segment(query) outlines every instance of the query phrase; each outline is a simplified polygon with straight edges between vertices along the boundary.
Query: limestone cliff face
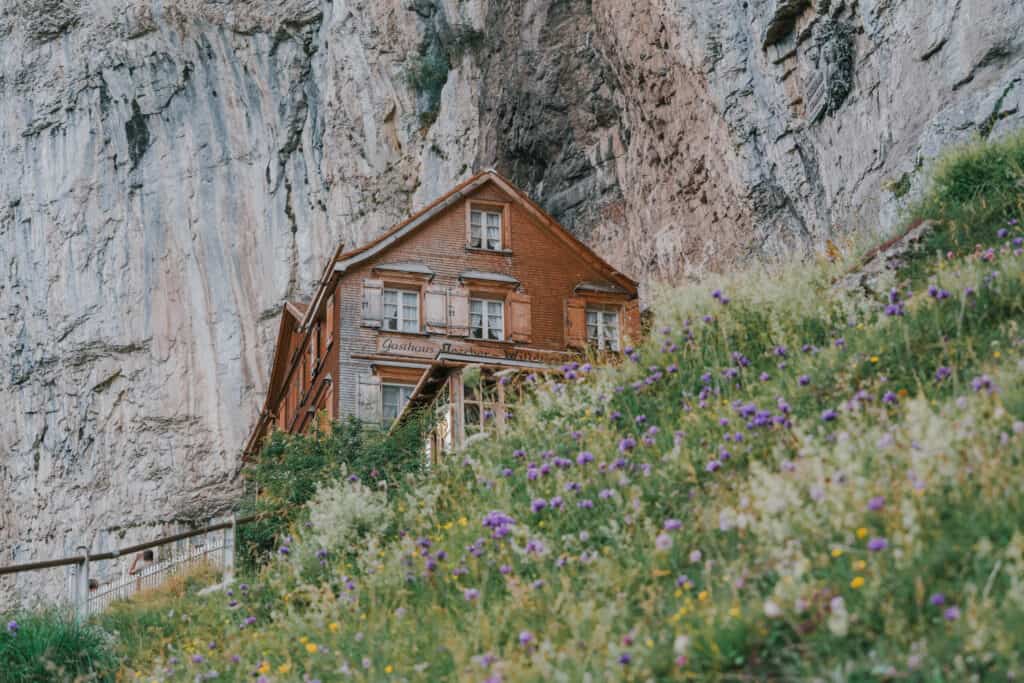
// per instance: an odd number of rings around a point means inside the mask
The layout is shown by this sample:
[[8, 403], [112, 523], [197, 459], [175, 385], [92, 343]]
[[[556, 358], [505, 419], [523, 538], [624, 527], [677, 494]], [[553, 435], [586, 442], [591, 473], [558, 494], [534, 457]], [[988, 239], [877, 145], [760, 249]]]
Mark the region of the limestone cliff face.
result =
[[[524, 187], [558, 218], [624, 270], [650, 282], [814, 246], [846, 230], [885, 231], [925, 180], [930, 159], [950, 142], [1001, 135], [1024, 122], [1024, 5], [1014, 0], [311, 0], [22, 0], [0, 6], [0, 402], [8, 409], [0, 433], [0, 564], [58, 555], [89, 539], [95, 551], [150, 536], [179, 521], [207, 518], [238, 494], [237, 453], [262, 398], [280, 302], [306, 296], [337, 241], [363, 242], [480, 167], [493, 166]], [[40, 576], [0, 584], [0, 603], [56, 580]]]

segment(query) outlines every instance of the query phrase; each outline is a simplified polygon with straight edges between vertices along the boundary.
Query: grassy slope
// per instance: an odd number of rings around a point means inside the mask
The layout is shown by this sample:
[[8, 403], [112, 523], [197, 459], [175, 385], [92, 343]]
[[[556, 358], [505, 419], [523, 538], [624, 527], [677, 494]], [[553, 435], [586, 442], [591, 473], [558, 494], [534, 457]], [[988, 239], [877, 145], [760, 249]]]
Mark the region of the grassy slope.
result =
[[[1024, 257], [1012, 241], [1024, 232], [1007, 220], [1024, 213], [1024, 137], [1000, 147], [963, 151], [941, 168], [936, 184], [955, 204], [929, 196], [920, 211], [945, 222], [896, 287], [902, 314], [885, 315], [885, 302], [857, 301], [833, 290], [831, 282], [842, 266], [821, 262], [662, 293], [651, 338], [621, 366], [575, 371], [556, 385], [541, 386], [511, 432], [459, 456], [380, 512], [379, 496], [358, 484], [347, 484], [341, 498], [313, 506], [311, 520], [255, 582], [228, 595], [122, 606], [115, 619], [138, 636], [121, 643], [125, 678], [188, 680], [213, 669], [227, 679], [304, 680], [648, 680], [877, 680], [892, 676], [924, 681], [1003, 680], [1010, 671], [1021, 674], [1024, 625], [1024, 344]], [[496, 510], [515, 520], [498, 530], [482, 525]], [[950, 291], [948, 299], [929, 296], [930, 285]]]

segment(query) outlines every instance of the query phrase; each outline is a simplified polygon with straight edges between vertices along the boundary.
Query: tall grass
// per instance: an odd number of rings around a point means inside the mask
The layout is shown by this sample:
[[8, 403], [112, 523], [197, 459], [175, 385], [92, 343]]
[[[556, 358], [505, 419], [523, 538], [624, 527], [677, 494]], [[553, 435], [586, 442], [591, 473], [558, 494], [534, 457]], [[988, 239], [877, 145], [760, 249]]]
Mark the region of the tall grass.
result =
[[652, 335], [620, 365], [567, 367], [559, 380], [539, 385], [504, 436], [476, 443], [386, 502], [354, 483], [312, 500], [310, 513], [287, 530], [292, 540], [250, 587], [188, 606], [189, 619], [161, 637], [162, 652], [130, 659], [130, 668], [161, 680], [189, 680], [213, 670], [228, 679], [575, 681], [586, 680], [933, 681], [1002, 680], [1024, 673], [1024, 318], [1024, 232], [1010, 221], [1019, 196], [969, 172], [980, 151], [955, 156], [938, 176], [982, 188], [962, 198], [978, 210], [999, 202], [997, 225], [968, 223], [969, 209], [944, 208], [940, 218], [983, 247], [921, 255], [915, 268], [888, 277], [888, 295], [874, 302], [843, 292], [831, 284], [845, 264], [814, 263], [720, 278], [703, 286], [666, 291], [658, 298]]
[[114, 681], [119, 664], [114, 654], [109, 636], [96, 626], [78, 621], [71, 614], [55, 609], [37, 612], [25, 612], [8, 615], [2, 620], [7, 629], [0, 633], [0, 680], [4, 683], [37, 683], [41, 681]]

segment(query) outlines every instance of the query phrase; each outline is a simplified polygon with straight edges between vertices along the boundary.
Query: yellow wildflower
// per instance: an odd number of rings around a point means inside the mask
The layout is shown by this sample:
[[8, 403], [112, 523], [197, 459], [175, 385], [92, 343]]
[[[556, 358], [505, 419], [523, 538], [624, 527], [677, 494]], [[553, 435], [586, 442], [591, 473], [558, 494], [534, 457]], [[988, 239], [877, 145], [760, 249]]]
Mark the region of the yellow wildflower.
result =
[[856, 576], [850, 583], [851, 588], [855, 589], [859, 589], [863, 586], [865, 582], [864, 578], [860, 576]]
[[735, 607], [730, 608], [728, 613], [730, 617], [738, 618], [741, 613], [740, 607]]
[[314, 643], [307, 643], [305, 646], [306, 651], [310, 654], [315, 654], [318, 650], [318, 646]]
[[843, 552], [841, 548], [836, 547], [832, 549], [831, 554], [832, 558], [838, 558], [842, 556]]
[[270, 670], [270, 665], [268, 661], [263, 661], [258, 668], [257, 671], [262, 674], [268, 673]]
[[879, 361], [879, 357], [874, 355], [870, 357], [870, 362], [873, 364], [877, 364]]
[[389, 664], [385, 666], [384, 671], [389, 674], [393, 672], [393, 665]]
[[459, 518], [458, 523], [460, 526], [465, 527], [468, 525], [468, 521], [467, 517], [463, 516]]
[[651, 638], [647, 638], [645, 642], [645, 645], [649, 648], [653, 648], [654, 644], [654, 642]]
[[707, 591], [700, 591], [698, 594], [698, 600], [703, 601], [707, 599], [709, 595]]
[[867, 563], [863, 560], [857, 560], [853, 562], [852, 566], [855, 571], [863, 571], [866, 567]]
[[865, 527], [861, 527], [856, 530], [856, 534], [857, 538], [862, 539], [866, 537], [869, 533], [869, 530]]
[[309, 638], [305, 636], [302, 636], [298, 638], [298, 639], [300, 643], [304, 643], [308, 642]]
[[337, 622], [331, 622], [328, 626], [329, 630], [333, 633], [337, 633], [340, 629], [340, 624]]
[[682, 590], [680, 589], [676, 589], [674, 593], [674, 596], [677, 597], [677, 598], [682, 596], [683, 594]]
[[278, 672], [282, 674], [286, 674], [290, 672], [291, 668], [291, 663], [287, 663], [281, 664], [278, 668]]
[[999, 359], [1001, 356], [1001, 352], [997, 350], [993, 352], [993, 356], [995, 359]]

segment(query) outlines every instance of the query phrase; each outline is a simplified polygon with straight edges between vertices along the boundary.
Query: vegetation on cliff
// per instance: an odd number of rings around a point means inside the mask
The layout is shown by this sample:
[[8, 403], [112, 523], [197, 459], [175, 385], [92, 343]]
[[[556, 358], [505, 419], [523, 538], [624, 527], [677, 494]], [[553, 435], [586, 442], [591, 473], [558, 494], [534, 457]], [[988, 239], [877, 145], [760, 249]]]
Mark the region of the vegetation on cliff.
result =
[[[1003, 680], [1024, 670], [1024, 414], [1024, 228], [1024, 136], [1005, 143], [960, 151], [938, 169], [935, 189], [918, 211], [938, 223], [909, 265], [874, 282], [875, 299], [835, 286], [849, 265], [822, 259], [660, 292], [650, 337], [617, 366], [572, 365], [538, 387], [507, 433], [474, 446], [425, 473], [400, 471], [374, 482], [345, 468], [311, 496], [257, 575], [219, 595], [126, 603], [96, 621], [117, 637], [124, 679], [184, 681], [216, 676], [233, 680], [575, 681], [580, 680]], [[149, 622], [149, 637], [127, 641], [122, 624]]]

